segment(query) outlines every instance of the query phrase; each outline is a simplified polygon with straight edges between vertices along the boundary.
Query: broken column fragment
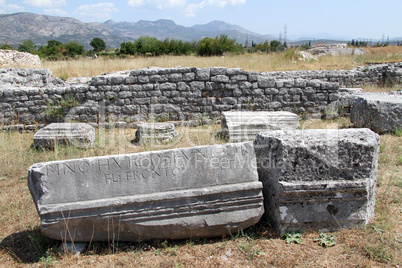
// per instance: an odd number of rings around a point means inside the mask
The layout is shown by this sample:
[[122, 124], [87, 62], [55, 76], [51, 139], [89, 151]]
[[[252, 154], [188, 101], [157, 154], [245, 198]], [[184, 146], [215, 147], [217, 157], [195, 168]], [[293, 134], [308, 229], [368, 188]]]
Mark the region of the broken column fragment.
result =
[[230, 142], [253, 141], [258, 133], [271, 130], [284, 130], [295, 129], [300, 126], [299, 120], [299, 116], [290, 112], [279, 111], [275, 112], [247, 111], [232, 111], [230, 112], [222, 112], [222, 119], [221, 123], [223, 134], [229, 138]]
[[38, 163], [29, 168], [28, 185], [41, 220], [41, 227], [43, 234], [54, 239], [77, 242], [100, 241], [134, 241], [154, 239], [185, 239], [199, 237], [213, 237], [225, 235], [253, 225], [258, 222], [263, 213], [262, 183], [258, 180], [254, 148], [252, 142], [196, 147], [130, 154]]
[[263, 183], [264, 201], [266, 213], [266, 218], [274, 224], [280, 232], [312, 229], [317, 230], [333, 230], [357, 224], [367, 224], [374, 214], [375, 198], [379, 148], [379, 136], [375, 133], [368, 129], [330, 129], [326, 130], [305, 130], [273, 131], [261, 133], [257, 136], [254, 144], [258, 161], [258, 168], [259, 178]]

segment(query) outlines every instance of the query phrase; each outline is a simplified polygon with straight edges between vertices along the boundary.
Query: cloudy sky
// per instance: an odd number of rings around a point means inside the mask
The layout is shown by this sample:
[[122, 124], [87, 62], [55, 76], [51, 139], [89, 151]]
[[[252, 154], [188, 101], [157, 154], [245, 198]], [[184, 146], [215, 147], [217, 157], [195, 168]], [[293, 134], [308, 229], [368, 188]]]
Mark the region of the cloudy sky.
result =
[[30, 12], [40, 14], [71, 17], [87, 22], [102, 22], [109, 20], [135, 22], [139, 20], [146, 20], [171, 19], [180, 25], [191, 26], [198, 24], [204, 24], [214, 20], [218, 20], [237, 25], [257, 33], [278, 35], [283, 31], [286, 24], [288, 38], [296, 38], [301, 35], [307, 35], [319, 38], [322, 33], [351, 38], [366, 38], [381, 39], [383, 35], [390, 38], [402, 36], [402, 0], [331, 0], [289, 0], [285, 1], [271, 0], [132, 0], [106, 1], [92, 0], [88, 1], [68, 0], [0, 0], [0, 14], [7, 14], [19, 12]]

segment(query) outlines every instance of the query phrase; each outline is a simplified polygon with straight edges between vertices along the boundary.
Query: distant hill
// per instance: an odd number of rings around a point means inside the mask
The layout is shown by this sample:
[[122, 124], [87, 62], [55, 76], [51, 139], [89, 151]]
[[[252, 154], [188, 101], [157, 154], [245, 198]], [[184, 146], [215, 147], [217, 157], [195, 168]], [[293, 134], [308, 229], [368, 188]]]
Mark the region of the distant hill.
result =
[[237, 42], [245, 44], [246, 39], [257, 43], [277, 39], [274, 35], [262, 35], [249, 31], [238, 26], [229, 24], [221, 21], [215, 21], [202, 25], [196, 25], [189, 27], [178, 25], [173, 20], [163, 20], [151, 21], [141, 20], [137, 22], [117, 22], [110, 20], [103, 23], [85, 23], [73, 18], [33, 14], [24, 12], [25, 13], [5, 14], [0, 15], [0, 44], [7, 43], [13, 45], [21, 44], [25, 40], [31, 40], [38, 45], [46, 45], [48, 40], [54, 39], [63, 42], [76, 41], [89, 48], [89, 42], [95, 37], [101, 38], [106, 42], [107, 46], [112, 48], [119, 47], [122, 42], [128, 41], [132, 41], [143, 35], [154, 37], [162, 41], [167, 38], [188, 41], [195, 41], [207, 37], [214, 37], [222, 34], [226, 34], [231, 38], [235, 38]]

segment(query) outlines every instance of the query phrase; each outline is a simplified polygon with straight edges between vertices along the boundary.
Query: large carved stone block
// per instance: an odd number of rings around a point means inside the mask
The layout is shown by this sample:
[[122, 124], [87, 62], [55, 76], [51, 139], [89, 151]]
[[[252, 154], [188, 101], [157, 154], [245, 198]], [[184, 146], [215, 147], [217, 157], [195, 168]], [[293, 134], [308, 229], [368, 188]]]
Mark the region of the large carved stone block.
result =
[[375, 198], [379, 148], [379, 135], [368, 129], [333, 129], [331, 130], [309, 130], [275, 131], [261, 133], [257, 136], [254, 144], [258, 161], [258, 172], [264, 188], [264, 201], [267, 219], [275, 225], [280, 232], [311, 229], [320, 230], [332, 230], [358, 224], [367, 224], [374, 214]]
[[222, 119], [221, 124], [223, 133], [229, 138], [230, 142], [253, 141], [258, 133], [270, 130], [284, 130], [295, 129], [300, 126], [299, 120], [299, 116], [293, 113], [280, 111], [278, 112], [263, 112], [235, 111], [233, 112], [222, 112]]
[[33, 138], [34, 144], [37, 147], [41, 147], [53, 149], [56, 144], [61, 145], [72, 145], [81, 148], [85, 148], [92, 147], [95, 140], [95, 129], [91, 126], [85, 123], [52, 123], [36, 132]]
[[258, 179], [254, 149], [252, 142], [198, 147], [100, 157], [41, 163], [29, 167], [28, 185], [41, 220], [42, 233], [54, 239], [79, 242], [116, 240], [133, 241], [152, 239], [185, 239], [195, 237], [213, 237], [235, 232], [240, 229], [248, 227], [258, 222], [263, 213], [262, 183]]
[[393, 133], [397, 130], [402, 129], [402, 92], [393, 92], [395, 93], [383, 94], [378, 93], [374, 94], [365, 94], [358, 97], [353, 104], [350, 115], [351, 121], [353, 123], [358, 127], [366, 127], [378, 133]]

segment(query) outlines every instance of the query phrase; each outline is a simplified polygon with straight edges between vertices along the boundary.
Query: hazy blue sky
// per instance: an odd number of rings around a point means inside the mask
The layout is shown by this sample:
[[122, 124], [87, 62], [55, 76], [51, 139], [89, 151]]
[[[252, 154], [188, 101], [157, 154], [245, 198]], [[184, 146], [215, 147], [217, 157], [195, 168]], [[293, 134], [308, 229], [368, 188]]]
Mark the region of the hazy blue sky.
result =
[[288, 37], [293, 38], [299, 35], [307, 35], [319, 37], [319, 33], [328, 33], [335, 36], [342, 36], [350, 38], [366, 38], [381, 39], [382, 35], [391, 37], [402, 37], [402, 0], [334, 0], [330, 1], [324, 0], [263, 0], [259, 1], [255, 0], [131, 0], [109, 1], [92, 0], [88, 1], [68, 0], [0, 0], [0, 13], [31, 12], [39, 14], [73, 17], [85, 22], [103, 22], [110, 19], [117, 21], [124, 21], [135, 22], [139, 20], [173, 19], [179, 25], [190, 26], [207, 23], [213, 20], [219, 20], [234, 24], [257, 33], [278, 35], [283, 31], [286, 23]]

